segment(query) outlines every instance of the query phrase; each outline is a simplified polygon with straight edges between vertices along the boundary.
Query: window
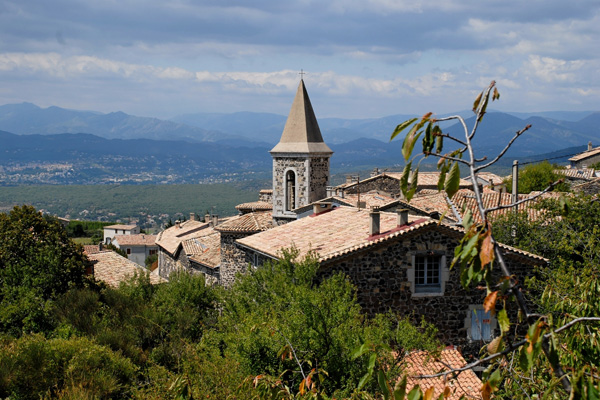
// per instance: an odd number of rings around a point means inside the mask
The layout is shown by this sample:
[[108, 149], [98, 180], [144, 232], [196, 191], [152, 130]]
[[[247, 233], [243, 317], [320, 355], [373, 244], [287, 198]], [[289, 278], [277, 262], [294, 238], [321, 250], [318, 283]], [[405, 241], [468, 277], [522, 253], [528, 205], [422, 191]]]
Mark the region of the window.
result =
[[495, 327], [496, 329], [497, 322], [490, 312], [484, 312], [482, 305], [471, 305], [469, 308], [467, 317], [465, 321], [465, 325], [467, 329], [468, 338], [473, 341], [488, 341], [492, 340]]
[[149, 255], [153, 255], [157, 253], [157, 250], [155, 249], [150, 249], [149, 251]]
[[434, 293], [441, 292], [441, 255], [432, 254], [430, 255], [418, 255], [415, 257], [414, 268], [414, 285], [416, 293]]
[[131, 249], [130, 248], [126, 248], [126, 254], [129, 255], [131, 254]]
[[296, 194], [296, 188], [295, 175], [294, 171], [287, 171], [285, 177], [286, 175], [286, 187], [285, 194], [286, 198], [285, 205], [285, 211], [291, 211], [296, 208], [295, 200]]

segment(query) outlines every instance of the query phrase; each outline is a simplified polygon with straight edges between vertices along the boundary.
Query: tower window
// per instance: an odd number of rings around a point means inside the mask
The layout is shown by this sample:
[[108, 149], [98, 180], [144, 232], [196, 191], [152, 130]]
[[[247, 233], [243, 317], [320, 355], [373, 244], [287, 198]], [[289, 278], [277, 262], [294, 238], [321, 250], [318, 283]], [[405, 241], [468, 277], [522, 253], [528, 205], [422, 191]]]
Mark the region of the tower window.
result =
[[296, 184], [295, 173], [292, 171], [287, 171], [286, 176], [286, 191], [285, 211], [290, 211], [296, 208], [295, 198], [296, 196]]

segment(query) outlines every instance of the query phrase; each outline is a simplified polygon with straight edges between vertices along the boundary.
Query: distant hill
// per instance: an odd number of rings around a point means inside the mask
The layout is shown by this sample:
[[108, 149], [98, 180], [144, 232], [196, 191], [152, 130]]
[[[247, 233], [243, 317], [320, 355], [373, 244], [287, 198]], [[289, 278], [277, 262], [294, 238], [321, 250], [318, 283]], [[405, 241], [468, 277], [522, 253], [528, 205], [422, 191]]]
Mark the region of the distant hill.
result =
[[30, 103], [12, 104], [0, 106], [0, 130], [12, 132], [19, 134], [39, 134], [43, 135], [65, 133], [87, 133], [110, 139], [116, 138], [123, 139], [160, 139], [181, 140], [203, 142], [228, 138], [232, 136], [222, 132], [212, 131], [179, 123], [152, 118], [131, 116], [122, 112], [116, 112], [105, 114], [94, 112], [69, 110], [53, 106], [46, 108], [42, 108]]

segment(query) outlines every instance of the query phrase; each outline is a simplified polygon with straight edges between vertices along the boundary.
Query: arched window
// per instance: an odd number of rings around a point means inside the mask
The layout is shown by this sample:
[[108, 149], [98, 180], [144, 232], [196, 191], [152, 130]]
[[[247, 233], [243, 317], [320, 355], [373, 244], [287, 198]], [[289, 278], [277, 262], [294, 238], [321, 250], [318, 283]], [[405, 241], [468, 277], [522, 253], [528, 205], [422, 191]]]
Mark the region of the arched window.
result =
[[285, 206], [285, 211], [290, 211], [296, 208], [295, 200], [296, 194], [296, 190], [295, 175], [294, 171], [289, 170], [286, 174], [286, 189], [285, 193], [286, 197]]

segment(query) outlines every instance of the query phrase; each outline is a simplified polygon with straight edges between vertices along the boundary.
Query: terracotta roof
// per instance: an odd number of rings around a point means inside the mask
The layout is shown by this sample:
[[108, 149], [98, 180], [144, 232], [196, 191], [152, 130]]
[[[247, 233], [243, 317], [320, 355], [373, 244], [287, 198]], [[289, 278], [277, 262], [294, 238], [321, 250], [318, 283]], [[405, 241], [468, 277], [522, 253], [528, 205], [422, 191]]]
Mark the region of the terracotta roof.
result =
[[273, 192], [273, 190], [271, 189], [262, 189], [258, 192], [261, 194], [272, 194]]
[[221, 236], [219, 232], [214, 232], [214, 233], [198, 238], [189, 239], [183, 242], [183, 247], [189, 258], [189, 260], [212, 268], [216, 268], [220, 264], [221, 258], [220, 246], [221, 242]]
[[449, 374], [447, 380], [443, 377], [419, 379], [414, 376], [432, 375], [449, 370], [449, 367], [454, 368], [459, 368], [465, 366], [466, 362], [458, 350], [451, 348], [441, 350], [440, 356], [435, 358], [425, 351], [418, 351], [412, 352], [405, 357], [403, 361], [406, 375], [408, 376], [407, 383], [407, 392], [418, 384], [424, 392], [433, 386], [434, 392], [432, 398], [437, 399], [444, 391], [446, 387], [450, 388], [451, 395], [444, 399], [457, 400], [463, 395], [468, 399], [482, 399], [480, 390], [483, 385], [482, 382], [472, 370], [466, 370], [462, 372], [454, 379]]
[[[389, 195], [376, 191], [368, 191], [370, 192], [360, 193], [360, 201], [365, 203], [366, 208], [376, 207], [380, 207], [390, 203], [394, 201], [395, 199]], [[343, 200], [350, 203], [356, 207], [358, 200], [358, 194], [346, 194]]]
[[[290, 222], [263, 232], [236, 240], [239, 244], [258, 251], [274, 258], [278, 258], [280, 250], [294, 246], [299, 250], [300, 259], [311, 251], [317, 252], [320, 262], [327, 262], [349, 254], [426, 228], [443, 230], [450, 234], [459, 237], [464, 234], [463, 228], [450, 226], [428, 217], [409, 216], [409, 224], [401, 227], [396, 226], [398, 217], [396, 213], [380, 212], [380, 229], [382, 233], [373, 237], [369, 236], [369, 210], [361, 210], [351, 207], [342, 206], [332, 210]], [[535, 262], [548, 262], [545, 258], [505, 245], [500, 246], [506, 250], [527, 257]]]
[[451, 219], [455, 219], [453, 214], [447, 201], [447, 197], [445, 192], [436, 192], [432, 194], [422, 193], [426, 191], [422, 191], [415, 195], [408, 204], [408, 205], [424, 211], [428, 213], [438, 212], [442, 214], [446, 213], [446, 217]]
[[173, 255], [177, 250], [180, 244], [185, 240], [206, 235], [213, 233], [213, 230], [209, 223], [192, 220], [188, 220], [179, 224], [179, 227], [176, 225], [166, 229], [158, 234], [155, 243], [166, 251]]
[[[492, 184], [496, 185], [502, 184], [504, 178], [500, 176], [493, 173], [487, 172], [478, 172], [477, 174], [478, 178], [485, 180], [489, 184], [494, 183]], [[470, 178], [465, 178], [465, 180], [470, 180]]]
[[330, 154], [334, 152], [324, 143], [313, 109], [304, 84], [303, 80], [301, 80], [289, 114], [281, 137], [279, 142], [271, 151], [271, 153], [323, 153]]
[[254, 201], [256, 202], [252, 202], [244, 203], [240, 204], [235, 207], [238, 210], [243, 212], [246, 211], [257, 211], [272, 210], [272, 203], [268, 202], [260, 201]]
[[245, 214], [231, 218], [227, 221], [217, 226], [215, 229], [220, 232], [244, 232], [251, 233], [264, 231], [273, 227], [272, 220], [272, 212], [268, 211], [264, 211], [262, 212], [254, 212]]
[[[245, 238], [238, 239], [238, 243], [260, 251], [275, 258], [279, 256], [279, 250], [294, 246], [300, 251], [299, 257], [304, 257], [310, 250], [318, 253], [322, 262], [345, 253], [380, 242], [386, 235], [373, 238], [369, 236], [369, 211], [363, 209], [359, 210], [353, 207], [341, 206], [330, 211], [297, 220]], [[381, 232], [387, 232], [389, 237], [396, 236], [404, 231], [397, 231], [397, 213], [380, 212], [380, 219]], [[426, 218], [410, 216], [411, 225], [403, 227], [406, 231], [429, 224], [437, 224], [437, 221]]]
[[116, 225], [105, 226], [102, 228], [107, 229], [114, 229], [127, 230], [131, 230], [137, 227], [137, 225], [130, 225], [118, 224], [114, 224]]
[[592, 168], [580, 168], [582, 169], [574, 168], [568, 168], [566, 169], [558, 169], [554, 170], [554, 173], [563, 175], [568, 178], [587, 180], [593, 180], [596, 176], [595, 170]]
[[574, 156], [570, 158], [569, 157], [569, 161], [579, 161], [584, 160], [589, 157], [591, 157], [600, 154], [600, 147], [597, 147], [590, 150], [585, 151]]
[[83, 245], [83, 248], [84, 254], [88, 255], [98, 253], [101, 251], [99, 247], [99, 245]]
[[119, 246], [156, 246], [157, 235], [136, 234], [134, 235], [114, 235], [113, 241], [117, 242]]
[[[418, 177], [418, 181], [417, 186], [437, 186], [440, 175], [440, 172], [435, 171], [431, 172], [419, 172]], [[471, 179], [465, 179], [461, 178], [460, 180], [459, 187], [463, 188], [467, 188], [472, 187]], [[385, 175], [392, 177], [396, 179], [400, 180], [402, 176], [402, 172], [386, 172]]]
[[120, 283], [128, 280], [136, 274], [149, 274], [150, 282], [154, 284], [166, 282], [165, 279], [155, 274], [151, 274], [148, 270], [112, 251], [104, 251], [88, 255], [88, 257], [94, 264], [94, 275], [96, 279], [104, 282], [110, 286], [114, 287], [118, 287]]

